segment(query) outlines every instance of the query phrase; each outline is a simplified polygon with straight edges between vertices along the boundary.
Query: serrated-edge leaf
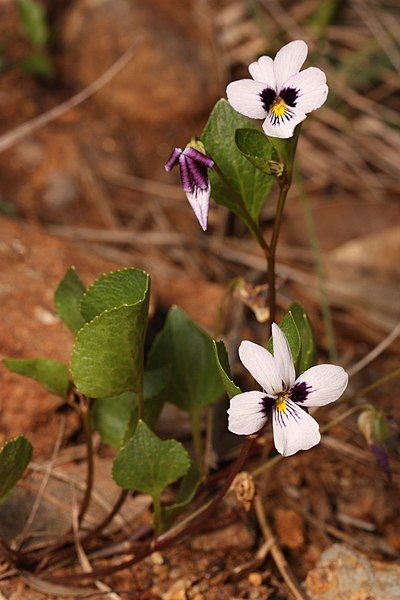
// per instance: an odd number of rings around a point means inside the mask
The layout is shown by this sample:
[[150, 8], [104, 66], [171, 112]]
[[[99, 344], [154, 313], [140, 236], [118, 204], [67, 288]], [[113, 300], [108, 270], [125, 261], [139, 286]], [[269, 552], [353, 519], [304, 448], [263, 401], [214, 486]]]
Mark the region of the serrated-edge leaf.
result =
[[[146, 271], [132, 267], [126, 267], [102, 274], [87, 288], [80, 301], [80, 311], [87, 322], [89, 322], [107, 310], [118, 308], [125, 305], [134, 306], [144, 301], [150, 290], [150, 276]], [[138, 299], [133, 302], [125, 301], [112, 306], [108, 306], [100, 310], [93, 315], [92, 312], [87, 305], [91, 298], [94, 291], [106, 280], [110, 280], [110, 284], [112, 284], [112, 278], [124, 273], [131, 273], [133, 272], [139, 273], [144, 276], [144, 281], [145, 285], [141, 295]]]
[[[191, 463], [189, 456], [183, 445], [175, 440], [162, 440], [151, 431], [143, 421], [139, 420], [134, 436], [128, 442], [119, 452], [115, 458], [112, 473], [115, 482], [122, 488], [147, 493], [153, 496], [159, 496], [163, 489], [187, 473]], [[154, 444], [155, 451], [153, 457], [148, 453], [152, 451], [151, 444]], [[138, 463], [134, 464], [137, 457]]]
[[237, 395], [241, 393], [241, 389], [235, 384], [231, 378], [230, 371], [228, 355], [224, 343], [221, 339], [220, 341], [213, 340], [213, 345], [214, 353], [218, 370], [225, 390], [227, 394], [230, 399]]
[[32, 457], [33, 448], [30, 442], [22, 435], [7, 441], [0, 450], [0, 502], [4, 502], [23, 474]]
[[[77, 370], [83, 368], [77, 366], [77, 353], [82, 340], [90, 330], [95, 328], [101, 320], [104, 320], [108, 315], [112, 315], [124, 309], [135, 309], [139, 303], [132, 305], [125, 304], [109, 310], [106, 310], [86, 324], [78, 331], [72, 351], [70, 368], [74, 382], [77, 388], [82, 394], [95, 398], [100, 398], [118, 395], [125, 391], [135, 391], [135, 388], [138, 384], [137, 378], [134, 372], [135, 357], [131, 356], [132, 368], [128, 370], [125, 379], [118, 377], [113, 385], [109, 389], [105, 390], [105, 384], [99, 382], [97, 373], [95, 378], [86, 376], [90, 383], [83, 382], [81, 375], [77, 376]], [[144, 338], [147, 327], [143, 327], [142, 340], [139, 340], [140, 352], [143, 353]], [[114, 365], [103, 360], [103, 366], [105, 366], [112, 371], [114, 369]], [[147, 310], [146, 312], [146, 321], [147, 319]]]
[[85, 287], [78, 275], [76, 269], [72, 265], [58, 285], [54, 295], [54, 302], [57, 314], [67, 326], [74, 334], [84, 325], [85, 321], [79, 309], [79, 305], [81, 297], [85, 291]]
[[5, 358], [2, 362], [10, 371], [35, 380], [53, 394], [66, 398], [69, 390], [70, 384], [68, 372], [66, 365], [60, 361], [51, 359], [43, 358], [20, 359], [16, 358]]

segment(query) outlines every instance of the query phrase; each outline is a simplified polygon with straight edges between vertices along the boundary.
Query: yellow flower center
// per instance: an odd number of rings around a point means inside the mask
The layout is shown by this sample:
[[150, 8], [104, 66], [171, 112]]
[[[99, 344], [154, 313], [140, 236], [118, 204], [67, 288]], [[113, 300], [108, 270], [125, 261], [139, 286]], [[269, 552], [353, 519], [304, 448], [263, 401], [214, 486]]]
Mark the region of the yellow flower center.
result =
[[286, 391], [288, 392], [283, 392], [279, 394], [275, 402], [275, 405], [278, 410], [284, 413], [286, 412], [287, 401], [288, 401], [291, 395], [290, 391]]
[[275, 115], [279, 117], [284, 115], [286, 111], [286, 105], [285, 101], [281, 98], [277, 97], [274, 101], [270, 108], [270, 109]]

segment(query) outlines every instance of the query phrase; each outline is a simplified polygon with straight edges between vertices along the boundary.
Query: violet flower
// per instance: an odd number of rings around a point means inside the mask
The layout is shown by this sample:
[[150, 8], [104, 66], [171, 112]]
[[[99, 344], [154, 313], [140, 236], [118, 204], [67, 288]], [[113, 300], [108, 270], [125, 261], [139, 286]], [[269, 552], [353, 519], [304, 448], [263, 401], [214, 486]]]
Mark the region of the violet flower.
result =
[[207, 156], [195, 148], [189, 145], [184, 150], [175, 147], [165, 165], [166, 171], [171, 171], [176, 164], [179, 164], [180, 175], [183, 189], [192, 208], [203, 230], [207, 230], [207, 224], [210, 196], [211, 189], [207, 169], [214, 167], [214, 162]]

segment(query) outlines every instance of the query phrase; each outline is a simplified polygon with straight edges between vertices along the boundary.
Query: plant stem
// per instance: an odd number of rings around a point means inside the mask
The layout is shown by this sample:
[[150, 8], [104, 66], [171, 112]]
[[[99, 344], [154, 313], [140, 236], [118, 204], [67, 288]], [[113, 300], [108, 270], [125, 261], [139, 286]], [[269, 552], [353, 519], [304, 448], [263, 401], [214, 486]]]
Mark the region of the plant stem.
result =
[[314, 220], [309, 201], [303, 182], [300, 169], [297, 166], [295, 173], [296, 183], [307, 229], [309, 241], [313, 256], [318, 283], [318, 287], [327, 347], [330, 361], [335, 362], [338, 357], [336, 346], [332, 315], [326, 284], [326, 278], [320, 250], [319, 243]]
[[159, 535], [161, 528], [161, 508], [160, 495], [154, 495], [153, 498], [153, 516], [154, 530], [156, 535]]
[[84, 573], [70, 574], [67, 578], [59, 577], [54, 577], [46, 581], [56, 583], [68, 583], [72, 581], [80, 581], [90, 579], [97, 579], [131, 567], [141, 561], [154, 552], [171, 546], [171, 545], [180, 541], [188, 535], [202, 528], [217, 508], [230, 488], [232, 482], [237, 474], [242, 468], [257, 436], [253, 435], [246, 438], [239, 455], [233, 464], [223, 485], [215, 497], [207, 504], [184, 523], [175, 527], [164, 534], [154, 539], [152, 543], [147, 543], [144, 548], [131, 559], [120, 564], [95, 570], [89, 573]]
[[200, 417], [201, 415], [200, 411], [195, 408], [190, 411], [190, 417], [192, 433], [193, 445], [195, 460], [201, 472], [203, 472], [204, 465], [203, 456], [203, 442], [201, 432], [201, 421]]
[[235, 198], [240, 208], [244, 215], [246, 225], [262, 249], [266, 257], [268, 258], [269, 252], [269, 247], [267, 243], [262, 234], [258, 225], [251, 216], [241, 196], [234, 188], [214, 161], [214, 166], [213, 168], [225, 186], [229, 191]]
[[80, 397], [82, 404], [80, 411], [84, 429], [87, 449], [87, 473], [85, 493], [81, 505], [78, 516], [78, 525], [80, 525], [88, 509], [90, 503], [94, 480], [94, 458], [92, 438], [92, 428], [91, 428], [89, 403], [87, 398], [83, 396]]
[[286, 181], [280, 183], [280, 191], [277, 206], [277, 210], [273, 228], [272, 238], [269, 246], [268, 267], [267, 275], [268, 281], [268, 295], [269, 317], [269, 324], [270, 336], [272, 329], [272, 324], [276, 319], [276, 277], [275, 270], [276, 252], [282, 220], [285, 203], [288, 191], [290, 187], [290, 182]]

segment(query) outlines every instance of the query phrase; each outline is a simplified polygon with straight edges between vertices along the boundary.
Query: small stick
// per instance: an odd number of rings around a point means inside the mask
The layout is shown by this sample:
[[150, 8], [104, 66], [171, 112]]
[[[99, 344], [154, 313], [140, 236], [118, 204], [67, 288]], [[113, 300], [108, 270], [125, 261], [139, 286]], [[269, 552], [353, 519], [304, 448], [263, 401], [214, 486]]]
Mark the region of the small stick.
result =
[[258, 522], [263, 535], [266, 542], [271, 544], [270, 552], [281, 575], [292, 594], [296, 600], [309, 600], [308, 597], [301, 588], [287, 562], [278, 544], [268, 523], [260, 495], [256, 494], [254, 501], [255, 510]]

